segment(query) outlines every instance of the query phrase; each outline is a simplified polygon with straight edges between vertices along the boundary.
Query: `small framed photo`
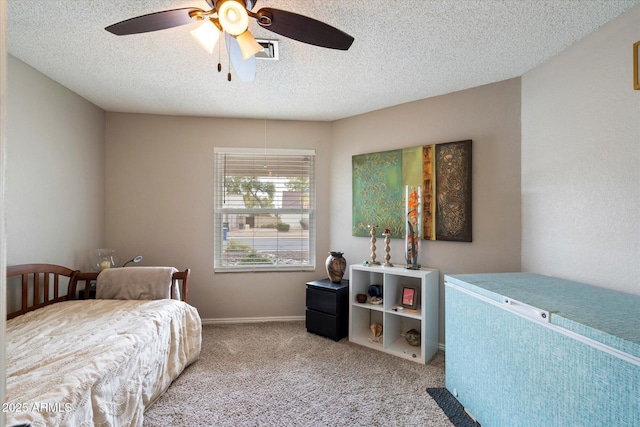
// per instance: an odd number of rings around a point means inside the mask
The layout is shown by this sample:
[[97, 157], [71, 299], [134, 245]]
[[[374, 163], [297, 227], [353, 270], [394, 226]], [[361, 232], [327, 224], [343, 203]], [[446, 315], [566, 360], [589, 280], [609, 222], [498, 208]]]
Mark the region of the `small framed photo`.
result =
[[418, 296], [417, 293], [416, 288], [412, 287], [407, 287], [405, 285], [402, 289], [401, 302], [401, 306], [410, 309], [416, 309]]
[[640, 90], [640, 41], [633, 44], [633, 67], [634, 89], [636, 90]]

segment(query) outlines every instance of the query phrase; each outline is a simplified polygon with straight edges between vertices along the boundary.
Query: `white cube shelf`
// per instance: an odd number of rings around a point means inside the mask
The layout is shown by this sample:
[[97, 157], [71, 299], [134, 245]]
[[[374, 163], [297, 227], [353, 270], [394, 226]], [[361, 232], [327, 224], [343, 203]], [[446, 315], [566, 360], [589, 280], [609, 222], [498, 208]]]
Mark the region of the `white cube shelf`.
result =
[[[424, 268], [419, 270], [412, 270], [401, 267], [392, 267], [351, 265], [349, 281], [349, 340], [355, 343], [423, 364], [433, 356], [438, 348], [438, 335], [439, 273], [437, 269]], [[358, 294], [368, 294], [368, 290], [371, 285], [381, 285], [383, 295], [383, 303], [378, 305], [369, 302], [361, 303], [356, 300]], [[406, 286], [413, 287], [418, 292], [416, 310], [401, 309], [402, 288]], [[419, 330], [421, 337], [420, 346], [412, 346], [407, 341], [404, 334], [411, 329]], [[381, 342], [372, 342], [374, 337], [370, 327], [373, 323], [382, 324], [383, 330]]]

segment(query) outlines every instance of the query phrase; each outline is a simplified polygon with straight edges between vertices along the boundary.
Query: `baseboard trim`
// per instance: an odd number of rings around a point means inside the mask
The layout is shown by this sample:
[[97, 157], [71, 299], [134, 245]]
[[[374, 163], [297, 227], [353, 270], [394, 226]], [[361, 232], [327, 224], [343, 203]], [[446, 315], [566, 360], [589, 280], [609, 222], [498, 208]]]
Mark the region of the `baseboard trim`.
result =
[[305, 321], [305, 316], [280, 316], [276, 317], [262, 317], [240, 318], [220, 318], [202, 319], [202, 325], [213, 324], [222, 324], [245, 323], [253, 323], [274, 322]]

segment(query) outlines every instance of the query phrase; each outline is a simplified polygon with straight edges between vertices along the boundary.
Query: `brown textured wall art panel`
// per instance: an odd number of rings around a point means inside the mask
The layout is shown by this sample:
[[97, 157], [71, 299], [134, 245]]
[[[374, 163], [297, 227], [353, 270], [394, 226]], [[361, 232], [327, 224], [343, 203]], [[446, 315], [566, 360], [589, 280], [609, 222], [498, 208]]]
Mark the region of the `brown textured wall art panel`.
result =
[[472, 161], [471, 140], [440, 144], [436, 144], [434, 149], [435, 167], [435, 240], [461, 241], [466, 242], [472, 241], [472, 211], [471, 207], [472, 193]]

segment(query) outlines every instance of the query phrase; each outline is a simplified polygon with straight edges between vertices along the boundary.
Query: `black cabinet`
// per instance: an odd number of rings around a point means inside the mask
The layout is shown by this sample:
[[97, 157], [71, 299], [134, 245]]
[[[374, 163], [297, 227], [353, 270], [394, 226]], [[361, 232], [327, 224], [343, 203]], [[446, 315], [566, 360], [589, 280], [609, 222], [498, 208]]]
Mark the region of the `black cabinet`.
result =
[[327, 337], [338, 341], [348, 335], [348, 296], [349, 280], [343, 280], [339, 283], [334, 283], [327, 279], [307, 282], [306, 297], [306, 331]]
[[[89, 291], [89, 295], [88, 299], [95, 299], [96, 297], [96, 290], [94, 289], [90, 289]], [[83, 290], [79, 290], [78, 293], [78, 299], [83, 300], [84, 300], [85, 291]]]

